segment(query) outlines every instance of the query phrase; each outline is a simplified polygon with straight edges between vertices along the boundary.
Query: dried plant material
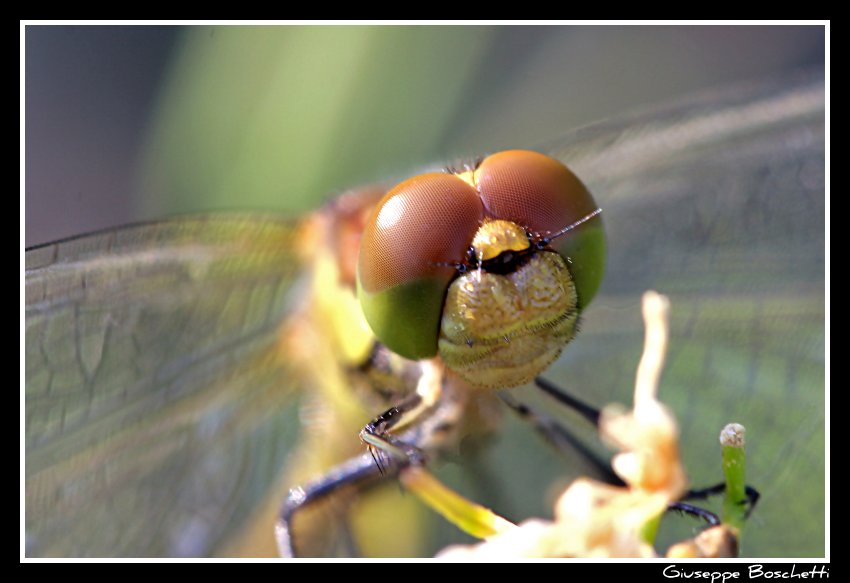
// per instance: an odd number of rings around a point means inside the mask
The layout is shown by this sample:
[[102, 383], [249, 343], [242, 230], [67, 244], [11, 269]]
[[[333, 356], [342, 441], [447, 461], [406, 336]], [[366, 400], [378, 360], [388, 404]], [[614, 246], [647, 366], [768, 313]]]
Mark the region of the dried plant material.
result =
[[703, 531], [693, 538], [671, 546], [667, 553], [667, 558], [724, 558], [737, 557], [739, 543], [736, 529], [728, 525], [722, 524]]

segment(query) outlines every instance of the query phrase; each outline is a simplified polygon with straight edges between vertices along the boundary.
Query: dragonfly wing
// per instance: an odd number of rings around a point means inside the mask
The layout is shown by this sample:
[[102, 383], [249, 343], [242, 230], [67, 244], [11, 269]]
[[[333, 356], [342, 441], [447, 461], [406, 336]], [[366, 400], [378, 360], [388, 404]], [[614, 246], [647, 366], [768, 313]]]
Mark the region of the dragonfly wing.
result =
[[108, 231], [26, 251], [26, 555], [31, 556], [98, 556], [205, 555], [213, 551], [240, 525], [279, 472], [297, 424], [282, 406], [295, 383], [280, 357], [277, 334], [298, 274], [294, 223], [257, 216], [223, 215], [174, 220]]
[[597, 403], [610, 399], [628, 402], [643, 339], [639, 302], [642, 291], [653, 288], [671, 298], [671, 342], [660, 397], [676, 409], [682, 428], [685, 461], [696, 486], [719, 480], [719, 451], [716, 438], [725, 422], [737, 421], [749, 428], [749, 481], [764, 492], [752, 532], [747, 534], [744, 551], [766, 556], [816, 556], [824, 553], [825, 271], [825, 192], [824, 85], [821, 77], [794, 84], [785, 83], [741, 89], [583, 129], [550, 148], [585, 180], [602, 208], [610, 250], [601, 294], [584, 314], [582, 332], [566, 350], [560, 368], [546, 374]]

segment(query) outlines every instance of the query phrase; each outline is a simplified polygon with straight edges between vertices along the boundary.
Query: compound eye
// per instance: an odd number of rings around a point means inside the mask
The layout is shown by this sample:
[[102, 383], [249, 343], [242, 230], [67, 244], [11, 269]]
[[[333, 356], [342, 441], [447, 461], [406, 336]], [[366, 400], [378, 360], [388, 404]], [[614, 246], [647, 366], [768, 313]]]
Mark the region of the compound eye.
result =
[[[598, 207], [588, 190], [576, 176], [559, 161], [536, 152], [520, 150], [510, 150], [491, 155], [484, 160], [475, 172], [474, 181], [489, 217], [511, 221], [527, 229], [539, 237], [547, 237], [594, 212]], [[580, 310], [589, 303], [600, 285], [604, 269], [605, 246], [601, 217], [596, 216], [569, 232], [554, 239], [550, 246], [571, 262], [571, 270], [576, 283]]]
[[420, 175], [403, 182], [388, 192], [378, 204], [364, 230], [358, 263], [358, 295], [366, 318], [375, 334], [389, 349], [412, 360], [435, 356], [446, 290], [456, 271], [450, 266], [464, 260], [469, 246], [484, 217], [484, 208], [481, 200], [473, 187], [452, 174], [433, 173]]

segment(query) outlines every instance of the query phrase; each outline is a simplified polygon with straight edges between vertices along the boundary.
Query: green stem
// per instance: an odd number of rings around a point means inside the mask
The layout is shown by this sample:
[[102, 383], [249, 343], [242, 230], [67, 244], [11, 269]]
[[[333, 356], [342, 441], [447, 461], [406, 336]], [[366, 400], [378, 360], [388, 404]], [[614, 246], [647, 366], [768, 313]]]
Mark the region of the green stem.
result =
[[724, 523], [728, 524], [738, 530], [740, 540], [740, 534], [746, 518], [746, 480], [745, 473], [746, 459], [744, 443], [745, 428], [741, 424], [731, 423], [725, 427], [721, 432], [720, 440], [722, 445], [722, 462], [726, 485], [722, 519]]
[[661, 520], [661, 514], [643, 524], [641, 528], [639, 536], [645, 542], [650, 545], [654, 545], [656, 537]]

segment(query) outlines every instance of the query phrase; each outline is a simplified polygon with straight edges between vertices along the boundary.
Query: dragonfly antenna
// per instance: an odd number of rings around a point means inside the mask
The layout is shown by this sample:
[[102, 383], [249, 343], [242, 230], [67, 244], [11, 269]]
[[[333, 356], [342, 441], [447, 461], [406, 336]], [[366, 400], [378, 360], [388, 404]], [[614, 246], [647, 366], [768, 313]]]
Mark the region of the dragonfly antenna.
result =
[[602, 208], [598, 208], [580, 219], [570, 224], [553, 234], [543, 239], [546, 245], [547, 244], [556, 238], [576, 228], [584, 223], [601, 214]]

